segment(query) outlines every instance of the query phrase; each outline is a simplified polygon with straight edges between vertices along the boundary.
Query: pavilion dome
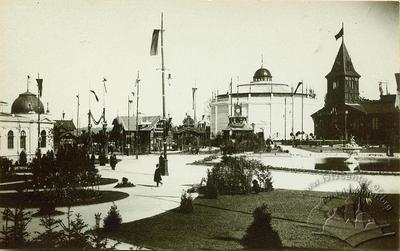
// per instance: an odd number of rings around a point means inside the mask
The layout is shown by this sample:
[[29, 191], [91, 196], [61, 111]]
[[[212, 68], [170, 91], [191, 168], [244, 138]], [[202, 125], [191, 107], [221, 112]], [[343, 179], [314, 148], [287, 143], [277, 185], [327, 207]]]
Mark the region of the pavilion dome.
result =
[[269, 70], [265, 68], [261, 67], [261, 68], [257, 70], [254, 74], [253, 79], [253, 81], [270, 81], [272, 80], [272, 76]]
[[[39, 99], [39, 103], [38, 105], [38, 100], [36, 95], [28, 91], [27, 92], [21, 93], [18, 97], [13, 103], [11, 107], [11, 113], [14, 114], [19, 114], [38, 113], [38, 109], [40, 113], [44, 113], [44, 108], [43, 104]], [[39, 105], [39, 109], [38, 108]]]

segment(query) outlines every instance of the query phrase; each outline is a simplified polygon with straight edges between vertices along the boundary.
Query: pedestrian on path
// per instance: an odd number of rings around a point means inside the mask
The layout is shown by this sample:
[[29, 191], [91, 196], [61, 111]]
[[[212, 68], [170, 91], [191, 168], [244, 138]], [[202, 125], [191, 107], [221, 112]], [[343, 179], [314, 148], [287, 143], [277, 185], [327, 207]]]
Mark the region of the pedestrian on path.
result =
[[154, 182], [156, 182], [158, 188], [159, 184], [162, 184], [161, 179], [162, 181], [161, 175], [161, 171], [159, 165], [160, 164], [156, 164], [156, 168], [154, 174]]

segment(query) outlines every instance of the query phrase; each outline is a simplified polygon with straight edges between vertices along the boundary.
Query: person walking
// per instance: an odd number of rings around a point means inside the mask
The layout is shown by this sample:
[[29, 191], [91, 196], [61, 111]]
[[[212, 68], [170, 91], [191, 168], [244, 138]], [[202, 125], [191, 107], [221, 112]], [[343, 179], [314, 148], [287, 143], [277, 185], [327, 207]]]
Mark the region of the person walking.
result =
[[159, 158], [159, 163], [160, 175], [165, 175], [165, 160], [162, 154], [161, 154]]
[[160, 164], [156, 164], [156, 168], [154, 174], [154, 183], [155, 181], [158, 188], [160, 183], [161, 184], [162, 184], [161, 179], [162, 181], [161, 175], [161, 171], [159, 165]]

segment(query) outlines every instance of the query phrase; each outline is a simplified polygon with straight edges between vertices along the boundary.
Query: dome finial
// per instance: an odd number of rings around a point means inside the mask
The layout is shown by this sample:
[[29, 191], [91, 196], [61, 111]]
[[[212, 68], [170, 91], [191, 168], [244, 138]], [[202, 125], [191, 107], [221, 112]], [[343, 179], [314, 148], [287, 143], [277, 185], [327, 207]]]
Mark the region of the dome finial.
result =
[[261, 69], [263, 66], [263, 54], [261, 54]]
[[30, 76], [28, 74], [27, 77], [27, 92], [29, 92]]

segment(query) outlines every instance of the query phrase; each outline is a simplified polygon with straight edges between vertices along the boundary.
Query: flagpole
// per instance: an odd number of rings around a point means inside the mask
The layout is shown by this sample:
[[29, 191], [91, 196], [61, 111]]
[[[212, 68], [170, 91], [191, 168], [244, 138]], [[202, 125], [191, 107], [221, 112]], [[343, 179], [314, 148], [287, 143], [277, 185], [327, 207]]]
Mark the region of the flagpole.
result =
[[[40, 76], [38, 72], [38, 80], [37, 78], [38, 85], [38, 89], [37, 104], [38, 120], [38, 150], [41, 155], [40, 150], [40, 91], [39, 82]], [[39, 158], [40, 160], [40, 157]]]
[[162, 82], [162, 93], [163, 113], [164, 128], [163, 133], [163, 144], [164, 164], [164, 175], [167, 176], [169, 175], [168, 170], [167, 150], [166, 147], [166, 126], [167, 120], [166, 122], [165, 105], [165, 73], [164, 56], [163, 37], [164, 28], [163, 27], [163, 12], [161, 12], [161, 36], [160, 40], [161, 44], [161, 62]]
[[79, 137], [79, 110], [80, 106], [79, 93], [77, 96], [77, 137]]
[[[128, 134], [130, 126], [130, 104], [129, 93], [128, 95], [128, 125], [126, 138], [128, 138]], [[127, 154], [129, 157], [130, 153], [130, 142], [128, 139], [128, 154]]]
[[302, 87], [302, 94], [301, 99], [302, 103], [301, 108], [301, 142], [303, 139], [303, 131], [304, 133], [303, 126], [303, 121], [304, 107], [303, 109], [304, 105], [304, 100], [303, 102], [304, 98], [303, 88], [304, 84], [303, 86], [303, 80], [301, 81], [302, 85], [301, 83]]
[[[89, 143], [88, 141], [89, 147], [89, 153], [92, 154], [92, 149], [91, 132], [91, 100], [90, 89], [88, 93], [89, 95], [89, 103], [88, 120], [88, 133], [89, 137], [88, 139]], [[90, 87], [90, 82], [89, 84], [89, 89]]]
[[233, 93], [232, 88], [232, 79], [231, 77], [230, 86], [230, 114], [231, 118], [233, 116], [233, 112], [231, 111], [233, 111], [232, 96], [232, 91]]
[[344, 43], [344, 22], [342, 22], [342, 43]]
[[140, 80], [139, 75], [139, 70], [138, 72], [136, 81], [137, 93], [136, 98], [137, 96], [136, 117], [136, 135], [135, 133], [136, 139], [136, 145], [135, 149], [136, 155], [136, 159], [138, 159], [139, 147], [140, 146], [139, 141], [139, 126], [138, 122], [139, 118], [138, 116], [139, 100], [139, 84]]
[[295, 140], [294, 135], [294, 97], [293, 86], [291, 89], [292, 93], [291, 97], [292, 95], [292, 127], [291, 129], [292, 133], [292, 137], [293, 138], [292, 143], [293, 147], [294, 145]]
[[103, 93], [103, 124], [102, 122], [103, 128], [104, 140], [103, 144], [103, 148], [102, 150], [104, 155], [106, 156], [108, 151], [107, 150], [107, 145], [108, 147], [107, 140], [107, 136], [106, 132], [107, 128], [106, 114], [105, 105], [105, 101], [106, 85], [106, 81], [107, 81], [103, 76], [103, 86], [104, 84]]
[[287, 101], [285, 96], [284, 101], [284, 139], [286, 142], [286, 101]]

